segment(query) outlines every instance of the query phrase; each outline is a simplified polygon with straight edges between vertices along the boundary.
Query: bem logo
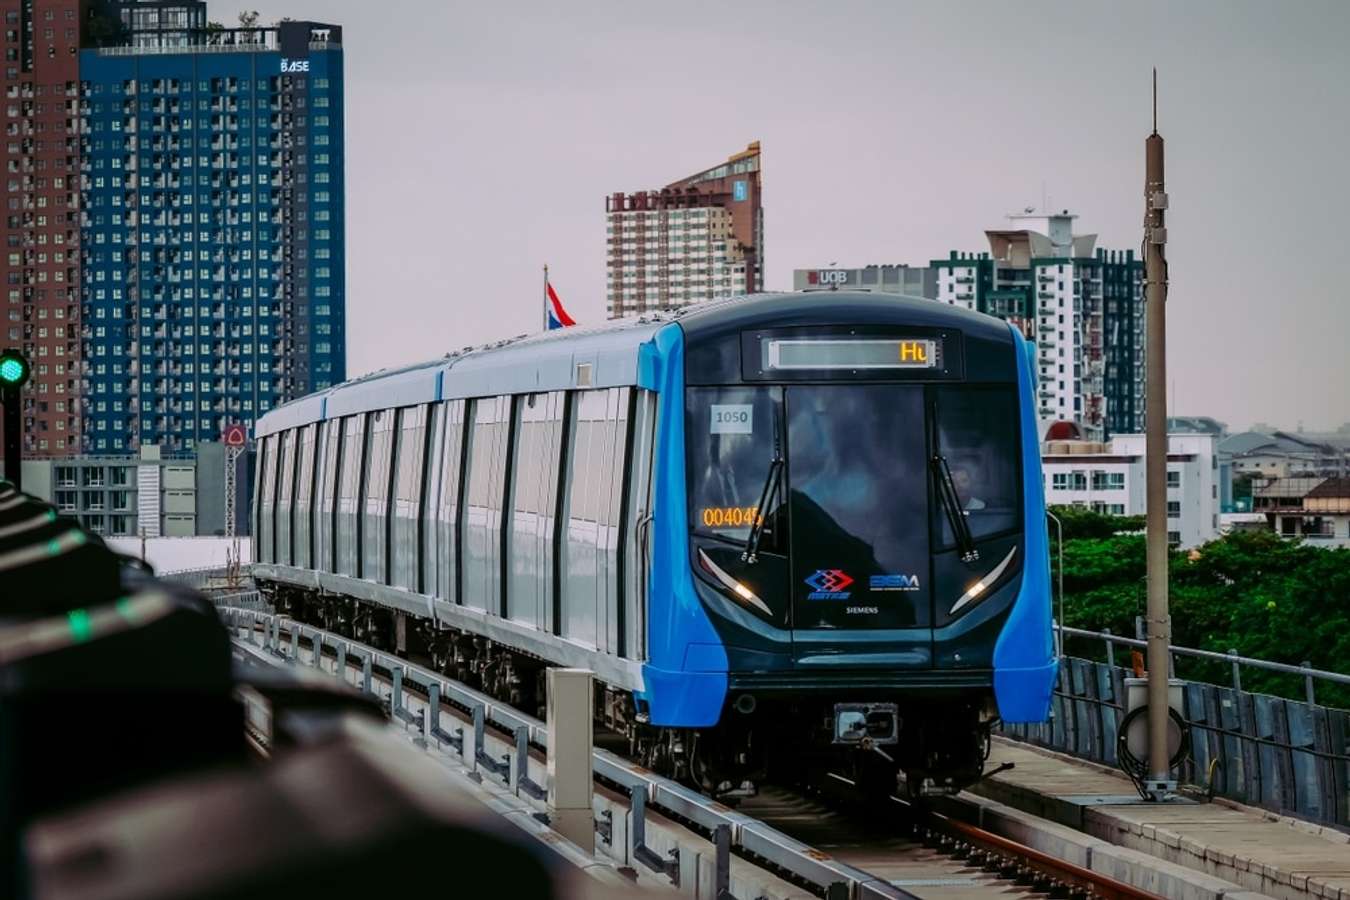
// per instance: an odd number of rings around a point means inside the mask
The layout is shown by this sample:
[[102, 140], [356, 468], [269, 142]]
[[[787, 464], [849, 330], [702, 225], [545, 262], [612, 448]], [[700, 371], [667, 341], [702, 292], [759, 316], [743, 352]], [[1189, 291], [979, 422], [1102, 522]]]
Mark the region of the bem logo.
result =
[[332, 30], [327, 28], [321, 29], [311, 29], [310, 38], [311, 42], [326, 42], [330, 40]]
[[823, 569], [817, 571], [803, 581], [814, 590], [806, 596], [810, 600], [843, 600], [850, 598], [851, 592], [844, 590], [853, 583], [854, 579], [842, 570], [838, 569]]
[[917, 575], [891, 574], [873, 575], [869, 577], [869, 588], [873, 591], [916, 591], [920, 589], [919, 579]]

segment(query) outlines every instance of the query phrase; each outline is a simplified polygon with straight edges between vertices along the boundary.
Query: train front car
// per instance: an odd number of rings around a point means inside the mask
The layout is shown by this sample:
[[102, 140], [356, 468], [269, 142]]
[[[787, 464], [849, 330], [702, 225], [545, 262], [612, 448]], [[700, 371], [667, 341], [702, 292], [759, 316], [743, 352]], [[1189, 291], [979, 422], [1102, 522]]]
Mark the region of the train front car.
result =
[[694, 782], [722, 794], [763, 775], [800, 777], [819, 766], [845, 767], [865, 789], [893, 788], [901, 771], [911, 791], [951, 791], [980, 778], [993, 721], [1044, 721], [1056, 672], [1051, 629], [1048, 556], [1030, 353], [1021, 336], [1000, 320], [927, 301], [835, 292], [760, 297], [689, 312], [658, 335], [666, 400], [683, 393], [682, 415], [667, 402], [660, 422], [654, 566], [645, 699], [651, 723], [689, 728], [666, 752], [680, 754]]

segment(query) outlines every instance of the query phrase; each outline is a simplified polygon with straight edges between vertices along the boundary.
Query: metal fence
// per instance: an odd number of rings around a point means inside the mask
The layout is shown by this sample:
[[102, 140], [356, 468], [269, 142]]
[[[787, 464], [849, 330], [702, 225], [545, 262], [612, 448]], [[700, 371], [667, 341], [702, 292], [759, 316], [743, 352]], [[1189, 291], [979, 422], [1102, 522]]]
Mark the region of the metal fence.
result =
[[205, 592], [252, 590], [254, 583], [248, 566], [233, 568], [226, 566], [216, 566], [172, 571], [158, 573], [158, 577], [165, 581], [181, 584]]
[[[1224, 653], [1169, 645], [1169, 673], [1175, 678], [1178, 658], [1198, 660], [1230, 667], [1232, 688], [1243, 691], [1242, 670], [1246, 668], [1292, 676], [1302, 680], [1305, 701], [1310, 704], [1316, 704], [1316, 688], [1319, 681], [1350, 687], [1350, 675], [1313, 668], [1307, 660], [1297, 666], [1242, 656], [1232, 649]], [[1142, 617], [1136, 617], [1136, 638], [1113, 634], [1110, 630], [1098, 632], [1060, 626], [1055, 626], [1065, 639], [1085, 639], [1103, 644], [1108, 663], [1114, 664], [1117, 646], [1145, 651], [1148, 643], [1144, 638]]]
[[[1233, 665], [1235, 687], [1185, 681], [1182, 714], [1190, 729], [1189, 756], [1178, 775], [1181, 781], [1238, 801], [1340, 827], [1350, 826], [1350, 711], [1316, 705], [1313, 682], [1319, 679], [1350, 683], [1345, 675], [1184, 648], [1172, 648], [1176, 656], [1216, 657]], [[1112, 766], [1118, 765], [1117, 742], [1119, 725], [1126, 712], [1124, 679], [1134, 672], [1108, 663], [1066, 656], [1062, 661], [1050, 722], [1039, 725], [1004, 726], [1005, 735]], [[1306, 676], [1308, 700], [1299, 701], [1241, 690], [1241, 668], [1246, 666]], [[1106, 641], [1110, 658], [1115, 645], [1142, 646], [1143, 642], [1104, 633], [1065, 629], [1065, 637], [1089, 637]]]
[[210, 598], [218, 607], [240, 609], [256, 612], [269, 613], [273, 612], [271, 605], [257, 590], [251, 590], [234, 593], [226, 593], [215, 595]]
[[[829, 856], [761, 822], [598, 747], [592, 758], [593, 775], [628, 792], [629, 806], [625, 811], [608, 798], [600, 801], [605, 810], [595, 826], [601, 851], [622, 865], [642, 866], [669, 879], [686, 894], [702, 895], [704, 881], [713, 881], [712, 897], [757, 896], [762, 890], [739, 890], [730, 866], [732, 850], [768, 863], [813, 887], [821, 896], [868, 900], [910, 898], [914, 896], [884, 879]], [[237, 647], [247, 652], [331, 671], [323, 661], [323, 650], [332, 651], [333, 667], [347, 683], [385, 702], [393, 720], [421, 734], [427, 746], [445, 752], [482, 778], [498, 779], [524, 801], [542, 805], [550, 775], [547, 765], [538, 767], [538, 782], [530, 773], [530, 744], [548, 750], [547, 724], [426, 668], [325, 631], [276, 615], [219, 602], [218, 608]], [[716, 847], [713, 879], [698, 875], [699, 858], [663, 836], [648, 820], [648, 807], [657, 807], [708, 835]], [[499, 758], [489, 751], [488, 728], [500, 734], [514, 750]], [[442, 713], [442, 698], [467, 712], [467, 723]], [[426, 699], [413, 705], [406, 687], [413, 687]], [[311, 648], [302, 653], [302, 640]]]

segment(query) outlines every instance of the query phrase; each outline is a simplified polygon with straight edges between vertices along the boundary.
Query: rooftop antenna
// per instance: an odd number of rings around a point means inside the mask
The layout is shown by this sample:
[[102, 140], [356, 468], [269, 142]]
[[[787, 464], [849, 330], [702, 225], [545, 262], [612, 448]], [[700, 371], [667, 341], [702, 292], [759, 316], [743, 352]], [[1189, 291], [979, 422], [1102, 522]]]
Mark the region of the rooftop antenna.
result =
[[1152, 134], [1157, 136], [1157, 72], [1155, 66], [1152, 71], [1152, 99], [1153, 125]]

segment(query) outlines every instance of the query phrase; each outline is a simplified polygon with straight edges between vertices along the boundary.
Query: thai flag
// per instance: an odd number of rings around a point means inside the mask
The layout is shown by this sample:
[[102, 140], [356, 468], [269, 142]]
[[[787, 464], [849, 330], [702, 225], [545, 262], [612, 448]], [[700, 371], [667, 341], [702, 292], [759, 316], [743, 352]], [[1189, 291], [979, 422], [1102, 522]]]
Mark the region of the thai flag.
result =
[[572, 326], [576, 324], [564, 308], [557, 294], [550, 283], [546, 282], [546, 309], [547, 329], [552, 330]]

